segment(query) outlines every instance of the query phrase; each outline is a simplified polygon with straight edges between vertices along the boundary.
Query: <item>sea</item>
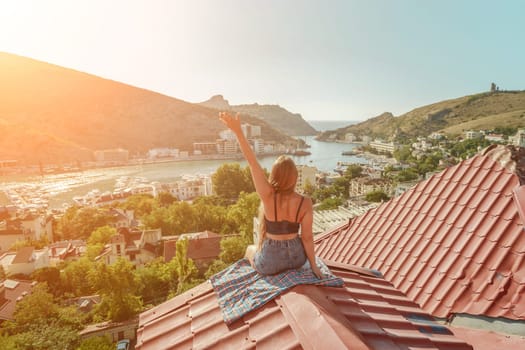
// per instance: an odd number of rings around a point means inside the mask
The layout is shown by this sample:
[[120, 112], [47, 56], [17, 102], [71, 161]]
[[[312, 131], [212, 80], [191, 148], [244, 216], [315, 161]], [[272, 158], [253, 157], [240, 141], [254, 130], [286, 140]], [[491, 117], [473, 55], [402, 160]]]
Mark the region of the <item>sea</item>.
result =
[[[82, 196], [93, 190], [97, 190], [101, 192], [113, 191], [117, 180], [123, 176], [144, 178], [148, 181], [169, 182], [178, 180], [187, 175], [211, 175], [221, 164], [237, 162], [242, 166], [248, 165], [245, 161], [227, 160], [200, 160], [196, 161], [177, 161], [106, 168], [91, 169], [77, 172], [39, 176], [0, 176], [0, 205], [11, 204], [3, 192], [9, 188], [23, 186], [46, 194], [50, 208], [60, 208], [73, 203], [73, 197]], [[297, 136], [306, 142], [310, 146], [307, 150], [312, 154], [304, 156], [292, 156], [297, 165], [315, 166], [319, 171], [332, 172], [339, 161], [354, 163], [367, 163], [366, 159], [354, 156], [342, 155], [342, 152], [352, 150], [357, 144], [336, 143], [316, 141], [314, 136]], [[307, 121], [318, 131], [332, 130], [349, 125], [356, 122], [334, 121]], [[270, 169], [277, 156], [267, 156], [259, 158], [261, 164], [265, 169]]]

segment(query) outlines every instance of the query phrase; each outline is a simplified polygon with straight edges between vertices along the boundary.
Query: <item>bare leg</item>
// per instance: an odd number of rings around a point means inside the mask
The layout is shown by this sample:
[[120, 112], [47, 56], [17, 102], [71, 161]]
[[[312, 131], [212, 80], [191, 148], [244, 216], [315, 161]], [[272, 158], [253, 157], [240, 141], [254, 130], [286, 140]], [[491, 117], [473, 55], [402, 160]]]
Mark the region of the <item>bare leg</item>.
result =
[[252, 267], [254, 266], [254, 256], [256, 252], [256, 246], [254, 245], [249, 245], [246, 249], [245, 256], [249, 261]]

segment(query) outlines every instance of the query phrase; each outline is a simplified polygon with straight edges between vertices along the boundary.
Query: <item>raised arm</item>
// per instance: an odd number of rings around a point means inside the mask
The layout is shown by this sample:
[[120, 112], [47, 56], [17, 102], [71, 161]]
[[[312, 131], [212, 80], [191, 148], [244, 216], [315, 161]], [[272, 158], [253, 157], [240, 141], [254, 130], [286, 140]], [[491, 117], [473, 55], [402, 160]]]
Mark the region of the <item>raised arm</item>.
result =
[[220, 112], [219, 115], [220, 120], [231, 130], [233, 131], [236, 136], [243, 154], [250, 168], [253, 181], [257, 192], [263, 201], [264, 203], [271, 195], [273, 190], [267, 179], [264, 171], [258, 162], [254, 153], [242, 131], [239, 115], [238, 113], [234, 116], [227, 112]]

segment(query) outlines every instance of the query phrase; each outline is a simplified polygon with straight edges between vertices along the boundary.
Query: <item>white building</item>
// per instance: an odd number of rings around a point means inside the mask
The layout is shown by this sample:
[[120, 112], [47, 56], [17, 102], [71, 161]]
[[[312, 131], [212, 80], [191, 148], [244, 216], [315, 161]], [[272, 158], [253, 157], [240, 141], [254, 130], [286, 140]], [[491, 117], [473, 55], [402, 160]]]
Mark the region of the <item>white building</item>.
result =
[[379, 140], [375, 140], [369, 144], [372, 148], [380, 152], [386, 152], [393, 153], [398, 147], [397, 143], [391, 142], [386, 142]]
[[248, 124], [246, 123], [247, 124], [242, 124], [241, 127], [242, 130], [244, 135], [248, 138], [253, 138], [262, 136], [261, 135], [261, 128], [260, 126]]
[[347, 142], [351, 142], [349, 143], [356, 141], [357, 138], [356, 137], [353, 133], [347, 133], [345, 136], [345, 141]]
[[6, 274], [9, 275], [20, 274], [29, 275], [37, 269], [47, 267], [49, 266], [49, 252], [47, 248], [40, 250], [36, 250], [32, 247], [24, 247], [16, 252], [10, 252], [3, 254], [0, 258], [0, 262]]
[[179, 149], [167, 148], [153, 148], [155, 149], [150, 149], [147, 154], [147, 157], [151, 159], [173, 157], [175, 158], [179, 156]]
[[221, 140], [217, 140], [217, 149], [219, 154], [232, 155], [239, 153], [239, 149], [238, 144], [236, 140], [222, 139]]
[[251, 141], [253, 145], [253, 149], [256, 154], [260, 154], [264, 153], [265, 149], [265, 147], [264, 140], [260, 139], [256, 138], [258, 139], [252, 139]]
[[219, 131], [219, 135], [220, 139], [227, 140], [236, 140], [236, 136], [234, 132], [233, 131], [228, 129], [229, 130], [224, 130], [220, 132]]
[[304, 165], [298, 165], [297, 167], [298, 173], [298, 177], [296, 187], [298, 191], [302, 191], [307, 182], [308, 183], [312, 185], [316, 187], [316, 180], [317, 168], [315, 167]]
[[514, 145], [522, 147], [525, 147], [525, 129], [519, 129], [517, 133], [511, 138], [509, 138], [509, 142], [510, 140]]
[[129, 157], [129, 151], [124, 149], [119, 148], [117, 149], [98, 150], [94, 152], [94, 157], [97, 162], [110, 163], [114, 163], [127, 162]]
[[470, 130], [465, 132], [465, 138], [468, 139], [474, 139], [481, 138], [483, 137], [483, 133], [479, 131]]
[[208, 196], [213, 194], [212, 189], [212, 182], [210, 176], [202, 176], [198, 177], [185, 179], [171, 183], [169, 183], [164, 186], [168, 191], [172, 195], [180, 200], [189, 200], [201, 196]]

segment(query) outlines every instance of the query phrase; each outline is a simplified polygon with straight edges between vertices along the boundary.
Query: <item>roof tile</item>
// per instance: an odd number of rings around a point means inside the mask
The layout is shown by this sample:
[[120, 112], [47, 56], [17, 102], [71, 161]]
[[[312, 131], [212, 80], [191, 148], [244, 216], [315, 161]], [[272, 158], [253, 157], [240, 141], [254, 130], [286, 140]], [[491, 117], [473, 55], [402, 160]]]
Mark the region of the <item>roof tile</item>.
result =
[[334, 263], [331, 267], [333, 272], [344, 280], [344, 287], [340, 288], [309, 285], [296, 286], [258, 309], [251, 312], [228, 327], [223, 321], [217, 298], [209, 283], [205, 283], [156, 307], [141, 314], [137, 334], [137, 349], [142, 350], [152, 349], [207, 348], [236, 349], [337, 349], [341, 348], [364, 349], [402, 349], [422, 347], [426, 349], [473, 349], [469, 345], [455, 337], [449, 329], [438, 324], [402, 293], [382, 278], [353, 272], [351, 266]]
[[[525, 199], [516, 195], [514, 190], [521, 184], [512, 162], [500, 162], [511, 149], [503, 147], [501, 153], [496, 148], [486, 155], [478, 155], [429, 178], [398, 197], [336, 229], [315, 239], [316, 251], [323, 259], [334, 255], [332, 251], [345, 251], [336, 260], [357, 264], [381, 271], [389, 281], [428, 311], [439, 317], [445, 317], [452, 313], [482, 314], [493, 317], [503, 316], [512, 319], [525, 319], [524, 313], [516, 312], [516, 305], [512, 303], [521, 298], [517, 287], [524, 277], [521, 271], [525, 270], [525, 236], [519, 210], [520, 198], [524, 207]], [[498, 155], [498, 160], [494, 160], [494, 154]], [[324, 249], [329, 243], [330, 250]], [[338, 243], [330, 244], [335, 239]]]

